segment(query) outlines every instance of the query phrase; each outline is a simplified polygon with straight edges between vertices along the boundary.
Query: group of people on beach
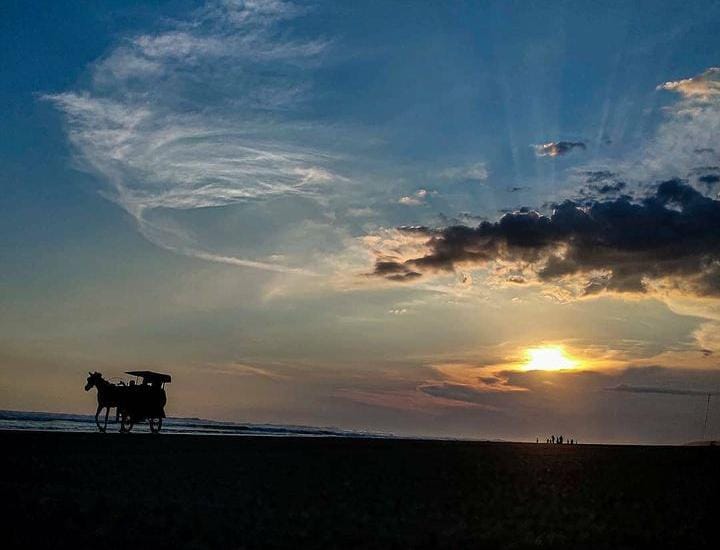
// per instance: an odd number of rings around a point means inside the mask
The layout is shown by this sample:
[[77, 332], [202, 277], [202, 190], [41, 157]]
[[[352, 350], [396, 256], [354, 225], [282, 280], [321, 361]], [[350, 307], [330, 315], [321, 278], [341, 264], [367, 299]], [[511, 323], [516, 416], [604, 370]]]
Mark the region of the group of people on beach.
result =
[[[548, 444], [577, 444], [577, 441], [574, 439], [565, 439], [563, 435], [556, 436], [552, 435], [547, 437], [545, 443]], [[536, 438], [536, 443], [539, 443], [539, 438]]]

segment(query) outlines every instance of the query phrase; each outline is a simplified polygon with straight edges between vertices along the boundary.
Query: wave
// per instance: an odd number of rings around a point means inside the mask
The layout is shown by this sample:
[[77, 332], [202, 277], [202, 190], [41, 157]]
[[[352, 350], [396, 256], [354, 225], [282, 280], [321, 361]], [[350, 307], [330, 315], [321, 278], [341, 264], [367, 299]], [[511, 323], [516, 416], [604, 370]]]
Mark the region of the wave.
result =
[[[397, 437], [393, 434], [347, 430], [331, 427], [320, 427], [266, 424], [240, 423], [193, 418], [166, 418], [163, 422], [162, 432], [185, 434], [215, 434], [220, 435], [319, 437], [388, 438]], [[55, 413], [35, 411], [22, 411], [0, 410], [0, 430], [21, 430], [75, 432], [97, 432], [94, 416], [65, 413]], [[120, 427], [115, 421], [112, 413], [108, 423], [108, 431], [115, 431]], [[146, 426], [140, 424], [133, 429], [138, 432], [149, 431]]]

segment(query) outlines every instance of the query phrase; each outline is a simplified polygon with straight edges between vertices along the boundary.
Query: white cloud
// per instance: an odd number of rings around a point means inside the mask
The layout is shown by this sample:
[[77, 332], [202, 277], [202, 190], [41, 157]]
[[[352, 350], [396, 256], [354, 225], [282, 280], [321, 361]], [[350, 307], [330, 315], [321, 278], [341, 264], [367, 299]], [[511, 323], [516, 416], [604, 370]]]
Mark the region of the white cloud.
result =
[[450, 167], [443, 170], [438, 174], [441, 178], [455, 180], [478, 181], [483, 181], [487, 179], [489, 174], [486, 166], [484, 162], [479, 162], [461, 166]]
[[425, 203], [426, 199], [430, 193], [426, 189], [421, 189], [411, 195], [401, 197], [398, 201], [398, 203], [403, 205], [410, 206], [417, 206], [421, 205]]
[[[282, 196], [319, 197], [320, 188], [340, 179], [329, 166], [332, 157], [306, 135], [317, 127], [290, 122], [285, 113], [298, 110], [308, 91], [308, 68], [314, 66], [327, 45], [325, 41], [295, 42], [280, 38], [275, 24], [300, 12], [299, 8], [284, 2], [211, 2], [186, 21], [164, 30], [126, 40], [93, 66], [92, 82], [87, 89], [46, 96], [66, 115], [68, 135], [83, 166], [110, 184], [108, 196], [135, 217], [143, 234], [160, 247], [212, 261], [283, 271], [299, 271], [292, 268], [220, 254], [194, 241], [192, 234], [160, 214]], [[270, 70], [263, 64], [270, 60], [279, 62]]]

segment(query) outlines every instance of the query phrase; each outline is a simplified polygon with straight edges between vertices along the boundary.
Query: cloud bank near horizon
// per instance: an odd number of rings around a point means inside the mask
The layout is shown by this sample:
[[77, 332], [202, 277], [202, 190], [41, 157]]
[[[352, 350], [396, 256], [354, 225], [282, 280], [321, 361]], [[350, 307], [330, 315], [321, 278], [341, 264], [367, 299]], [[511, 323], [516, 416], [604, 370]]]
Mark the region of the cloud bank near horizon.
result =
[[530, 209], [506, 214], [497, 222], [483, 222], [474, 228], [461, 225], [437, 229], [425, 227], [402, 227], [397, 230], [400, 235], [419, 244], [424, 253], [403, 259], [388, 253], [377, 258], [374, 274], [395, 281], [412, 280], [433, 272], [449, 272], [459, 268], [486, 267], [491, 265], [506, 283], [554, 282], [580, 277], [583, 296], [605, 291], [646, 293], [660, 287], [701, 296], [720, 297], [720, 201], [705, 196], [681, 180], [669, 180], [657, 186], [653, 193], [638, 201], [623, 197], [608, 200], [598, 199], [588, 207], [569, 200], [558, 205], [548, 217]]

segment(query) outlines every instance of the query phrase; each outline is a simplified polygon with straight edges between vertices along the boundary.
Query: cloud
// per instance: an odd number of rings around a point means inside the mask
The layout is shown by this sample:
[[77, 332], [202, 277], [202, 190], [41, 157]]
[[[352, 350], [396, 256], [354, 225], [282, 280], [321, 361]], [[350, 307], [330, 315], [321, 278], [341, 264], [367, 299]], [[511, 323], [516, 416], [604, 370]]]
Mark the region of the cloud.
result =
[[290, 121], [301, 111], [310, 86], [309, 76], [328, 44], [321, 40], [292, 41], [278, 29], [278, 23], [292, 18], [303, 10], [285, 1], [262, 2], [210, 2], [186, 20], [172, 23], [169, 28], [124, 40], [92, 66], [90, 84], [84, 89], [44, 96], [65, 114], [68, 135], [82, 168], [97, 175], [109, 186], [104, 194], [132, 215], [143, 235], [159, 247], [211, 261], [277, 271], [296, 271], [284, 266], [253, 259], [237, 258], [214, 249], [215, 240], [203, 245], [177, 218], [180, 212], [290, 196], [319, 199], [321, 190], [342, 179], [332, 172], [331, 157], [322, 146], [312, 146], [319, 128]]
[[422, 276], [419, 272], [414, 271], [407, 267], [394, 261], [379, 261], [375, 263], [374, 275], [381, 276], [389, 280], [396, 281], [407, 281], [418, 278]]
[[410, 206], [418, 206], [424, 204], [429, 194], [428, 190], [421, 189], [411, 195], [401, 197], [398, 201], [398, 203], [403, 205]]
[[609, 391], [635, 393], [652, 394], [682, 395], [689, 396], [697, 396], [718, 395], [718, 392], [701, 390], [687, 389], [683, 389], [663, 387], [637, 386], [623, 384], [619, 384], [615, 386], [606, 388], [605, 389]]
[[720, 352], [720, 322], [714, 321], [709, 321], [704, 323], [695, 331], [693, 335], [699, 347], [702, 354], [707, 357], [715, 353]]
[[294, 273], [304, 275], [316, 275], [313, 271], [301, 268], [295, 268], [273, 263], [256, 261], [229, 256], [225, 256], [206, 252], [200, 250], [185, 248], [176, 248], [170, 245], [164, 246], [169, 250], [211, 262], [242, 267], [247, 267], [283, 273]]
[[615, 182], [607, 183], [600, 185], [591, 185], [589, 188], [599, 194], [604, 195], [609, 194], [618, 193], [624, 190], [627, 184], [622, 181], [617, 181]]
[[469, 385], [452, 383], [443, 383], [439, 384], [427, 384], [419, 386], [419, 390], [428, 395], [454, 401], [457, 401], [465, 403], [482, 404], [486, 401], [487, 396], [487, 392]]
[[282, 372], [277, 372], [278, 369], [274, 369], [241, 363], [235, 362], [226, 364], [207, 364], [202, 367], [204, 372], [210, 371], [215, 374], [229, 375], [234, 376], [254, 376], [278, 381], [282, 381], [291, 379], [292, 375]]
[[533, 145], [537, 157], [541, 157], [545, 156], [554, 157], [564, 155], [570, 152], [574, 149], [580, 149], [585, 150], [586, 146], [584, 142], [558, 141], [560, 142], [550, 142], [542, 144]]
[[596, 183], [603, 182], [614, 179], [616, 176], [614, 173], [608, 170], [591, 170], [583, 172], [583, 173], [588, 183]]
[[579, 177], [588, 185], [581, 188], [579, 192], [580, 196], [593, 198], [599, 196], [618, 194], [625, 191], [628, 186], [626, 182], [619, 179], [619, 175], [609, 170], [587, 170], [578, 172]]
[[720, 96], [720, 68], [715, 67], [711, 67], [701, 74], [697, 76], [680, 80], [666, 82], [657, 86], [657, 90], [664, 90], [678, 93], [687, 98], [699, 100], [709, 100], [714, 98]]
[[507, 384], [507, 380], [490, 375], [482, 377], [478, 377], [474, 383], [462, 383], [450, 381], [426, 383], [418, 385], [418, 391], [433, 397], [440, 398], [451, 401], [456, 401], [462, 403], [481, 405], [487, 405], [489, 394], [498, 394], [514, 392], [526, 392], [526, 388], [511, 386]]
[[377, 212], [373, 209], [369, 207], [349, 207], [346, 212], [347, 216], [355, 218], [358, 217], [371, 217], [377, 215]]
[[619, 175], [608, 170], [591, 170], [587, 171], [582, 171], [578, 174], [583, 178], [587, 185], [580, 190], [580, 195], [584, 197], [596, 197], [599, 195], [607, 195], [618, 194], [625, 191], [629, 186], [626, 182], [619, 179]]
[[657, 88], [677, 92], [677, 101], [663, 109], [665, 118], [658, 127], [652, 139], [648, 141], [638, 161], [628, 166], [626, 171], [627, 177], [641, 181], [668, 179], [672, 177], [684, 176], [702, 166], [716, 164], [719, 159], [718, 152], [713, 146], [720, 130], [720, 68], [711, 68], [700, 75], [688, 79], [661, 84]]
[[484, 162], [478, 162], [467, 165], [447, 168], [439, 172], [439, 176], [444, 179], [467, 181], [483, 181], [487, 179], [489, 175], [487, 168]]
[[602, 291], [645, 293], [662, 287], [700, 296], [720, 296], [720, 201], [705, 196], [681, 180], [669, 180], [658, 185], [652, 193], [637, 202], [625, 197], [608, 200], [597, 199], [587, 207], [571, 201], [562, 202], [548, 217], [533, 210], [508, 213], [496, 222], [483, 222], [475, 227], [458, 225], [437, 229], [422, 227], [399, 228], [398, 232], [417, 244], [405, 251], [423, 252], [410, 257], [388, 252], [376, 263], [375, 274], [399, 281], [411, 280], [429, 272], [450, 272], [461, 266], [494, 266], [495, 272], [503, 281], [549, 283], [572, 279], [580, 285], [579, 294], [595, 294]]
[[418, 391], [437, 398], [468, 404], [487, 404], [489, 394], [497, 394], [521, 392], [526, 392], [526, 388], [510, 384], [507, 377], [501, 373], [495, 372], [487, 365], [458, 362], [444, 362], [430, 365], [434, 378], [418, 384]]
[[435, 413], [436, 409], [469, 408], [475, 408], [487, 410], [493, 410], [495, 408], [477, 403], [464, 402], [456, 399], [447, 399], [440, 395], [434, 396], [430, 393], [417, 390], [376, 390], [372, 391], [342, 388], [336, 391], [337, 397], [370, 406], [403, 411], [414, 411], [429, 414]]
[[698, 177], [698, 181], [699, 181], [706, 184], [710, 186], [714, 185], [720, 182], [720, 176], [716, 174], [709, 174]]

